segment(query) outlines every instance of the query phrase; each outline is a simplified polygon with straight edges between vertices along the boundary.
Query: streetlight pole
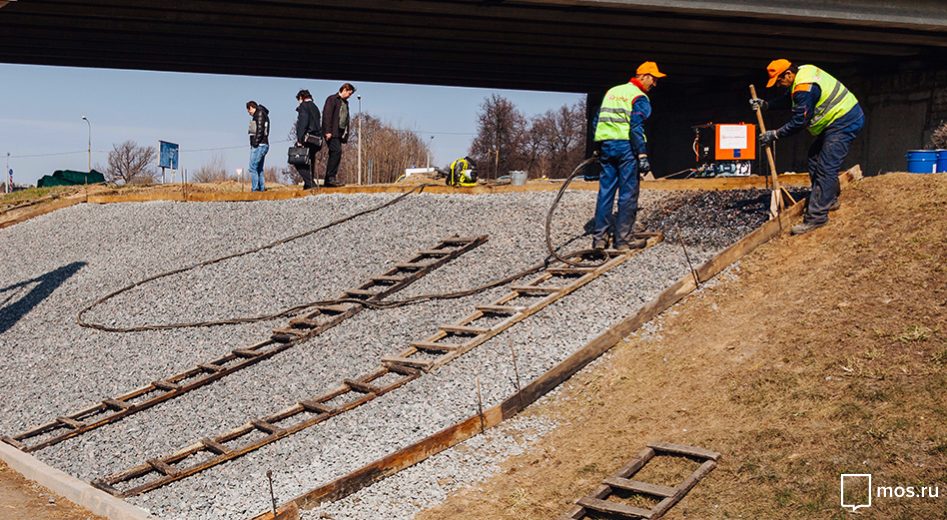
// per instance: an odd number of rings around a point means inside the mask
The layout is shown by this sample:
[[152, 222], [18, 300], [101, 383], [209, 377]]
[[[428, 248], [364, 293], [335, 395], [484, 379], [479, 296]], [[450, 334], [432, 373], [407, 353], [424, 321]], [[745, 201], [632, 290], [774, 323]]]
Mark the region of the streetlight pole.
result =
[[362, 183], [362, 143], [363, 139], [362, 128], [362, 111], [361, 102], [362, 96], [357, 94], [358, 106], [358, 157], [357, 178], [357, 182], [360, 186]]
[[5, 189], [5, 193], [12, 193], [12, 188], [10, 180], [10, 173], [9, 175], [10, 170], [9, 168], [10, 152], [7, 152], [6, 157], [6, 168], [4, 171], [5, 183], [4, 181]]
[[84, 189], [86, 202], [88, 202], [88, 176], [92, 169], [91, 166], [91, 123], [87, 116], [83, 115], [82, 118], [88, 125], [88, 169], [84, 177]]
[[88, 172], [91, 172], [91, 123], [87, 116], [83, 115], [82, 118], [87, 124], [88, 126]]

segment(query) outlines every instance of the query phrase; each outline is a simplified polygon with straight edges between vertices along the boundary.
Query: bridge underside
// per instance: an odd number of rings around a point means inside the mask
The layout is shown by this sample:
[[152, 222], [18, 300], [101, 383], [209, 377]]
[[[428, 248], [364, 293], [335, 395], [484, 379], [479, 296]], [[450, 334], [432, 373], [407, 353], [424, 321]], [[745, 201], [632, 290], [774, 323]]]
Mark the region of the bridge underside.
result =
[[882, 0], [757, 0], [692, 1], [674, 0], [580, 1], [424, 0], [382, 1], [227, 0], [26, 0], [8, 3], [0, 11], [0, 62], [359, 80], [390, 82], [585, 92], [626, 79], [633, 65], [646, 59], [657, 60], [678, 85], [694, 85], [729, 78], [754, 78], [774, 55], [821, 64], [831, 68], [864, 66], [868, 69], [913, 60], [942, 59], [947, 52], [947, 15], [937, 0], [919, 0], [910, 7], [889, 8]]
[[[776, 56], [823, 66], [845, 82], [862, 99], [871, 127], [851, 155], [870, 170], [901, 165], [904, 147], [918, 147], [941, 118], [947, 118], [947, 13], [941, 0], [894, 2], [887, 0], [357, 0], [29, 0], [0, 2], [0, 62], [13, 63], [293, 77], [590, 93], [592, 107], [606, 87], [625, 81], [639, 62], [654, 59], [670, 76], [654, 95], [656, 117], [651, 121], [655, 164], [662, 171], [674, 171], [692, 164], [690, 125], [709, 120], [724, 122], [754, 119], [746, 109], [746, 84], [764, 81], [763, 67]], [[783, 169], [805, 169], [804, 138], [798, 146], [779, 155]]]

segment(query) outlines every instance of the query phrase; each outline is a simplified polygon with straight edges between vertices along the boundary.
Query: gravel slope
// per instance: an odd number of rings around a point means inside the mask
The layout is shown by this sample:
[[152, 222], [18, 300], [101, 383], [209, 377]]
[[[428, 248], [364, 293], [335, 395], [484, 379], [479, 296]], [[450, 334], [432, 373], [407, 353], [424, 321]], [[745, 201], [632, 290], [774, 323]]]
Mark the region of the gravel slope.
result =
[[[73, 207], [0, 231], [0, 306], [0, 390], [6, 396], [0, 431], [10, 434], [263, 338], [277, 322], [225, 327], [125, 334], [100, 333], [73, 324], [77, 308], [124, 284], [176, 267], [255, 247], [392, 199], [391, 195], [329, 195], [282, 202], [181, 204], [157, 203]], [[523, 382], [538, 376], [609, 326], [655, 296], [688, 269], [676, 240], [651, 249], [439, 371], [352, 411], [237, 460], [131, 500], [167, 519], [243, 518], [267, 508], [264, 471], [277, 470], [277, 495], [291, 497], [467, 417], [476, 411], [474, 376], [481, 374], [485, 406], [494, 405], [514, 390], [509, 343], [516, 345]], [[426, 277], [400, 295], [470, 287], [530, 265], [545, 256], [542, 227], [552, 192], [482, 196], [414, 195], [396, 206], [277, 248], [237, 258], [137, 288], [96, 309], [90, 317], [108, 324], [125, 325], [251, 315], [338, 294], [449, 235], [488, 234], [490, 242]], [[87, 481], [173, 451], [188, 443], [317, 394], [375, 366], [382, 355], [393, 353], [505, 291], [498, 289], [486, 294], [389, 310], [365, 312], [306, 343], [209, 386], [36, 454], [39, 458]], [[693, 262], [700, 262], [763, 221], [756, 193], [705, 193], [644, 192], [640, 220], [648, 229], [681, 230]], [[557, 212], [557, 242], [580, 234], [594, 206], [594, 192], [570, 192]], [[741, 208], [739, 200], [757, 201]]]

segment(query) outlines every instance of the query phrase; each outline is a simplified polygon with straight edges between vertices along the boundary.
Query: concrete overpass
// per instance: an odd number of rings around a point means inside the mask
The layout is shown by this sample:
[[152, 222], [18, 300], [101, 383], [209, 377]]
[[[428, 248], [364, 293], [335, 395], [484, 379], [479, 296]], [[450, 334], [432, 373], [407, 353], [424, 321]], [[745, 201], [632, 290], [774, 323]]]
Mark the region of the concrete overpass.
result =
[[827, 64], [872, 65], [947, 54], [947, 11], [940, 0], [887, 1], [883, 0], [623, 0], [550, 1], [454, 0], [311, 1], [297, 0], [135, 0], [24, 0], [8, 3], [0, 12], [0, 62], [365, 80], [391, 82], [535, 89], [582, 92], [626, 78], [633, 63], [652, 58], [665, 66], [678, 84], [755, 74], [775, 55]]
[[699, 98], [709, 108], [719, 92], [745, 98], [746, 82], [763, 80], [762, 69], [774, 56], [818, 64], [851, 81], [902, 73], [947, 70], [947, 13], [942, 0], [690, 0], [321, 0], [135, 0], [0, 0], [0, 62], [333, 79], [598, 93], [608, 86], [626, 80], [634, 66], [645, 59], [657, 60], [670, 75], [658, 96], [671, 110]]

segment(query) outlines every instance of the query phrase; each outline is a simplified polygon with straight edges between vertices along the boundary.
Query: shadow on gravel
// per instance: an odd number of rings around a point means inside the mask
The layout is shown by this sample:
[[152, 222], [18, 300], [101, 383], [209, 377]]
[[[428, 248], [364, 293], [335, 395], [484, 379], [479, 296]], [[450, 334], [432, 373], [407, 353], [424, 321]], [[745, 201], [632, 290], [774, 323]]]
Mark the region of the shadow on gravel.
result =
[[[87, 264], [83, 262], [73, 262], [38, 277], [9, 286], [0, 289], [0, 334], [4, 333], [45, 299], [62, 284]], [[27, 286], [35, 285], [30, 291], [18, 299], [19, 295]]]

